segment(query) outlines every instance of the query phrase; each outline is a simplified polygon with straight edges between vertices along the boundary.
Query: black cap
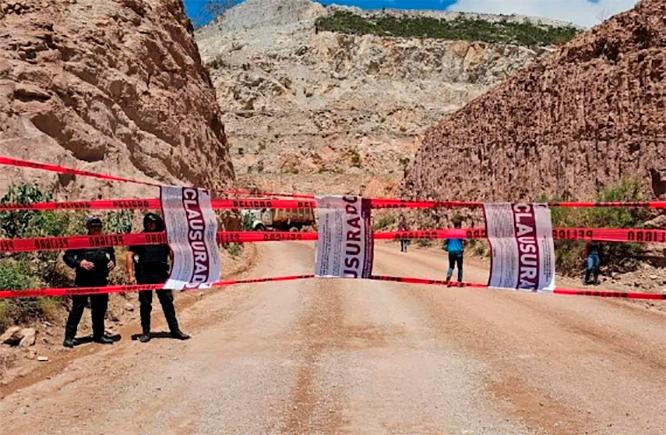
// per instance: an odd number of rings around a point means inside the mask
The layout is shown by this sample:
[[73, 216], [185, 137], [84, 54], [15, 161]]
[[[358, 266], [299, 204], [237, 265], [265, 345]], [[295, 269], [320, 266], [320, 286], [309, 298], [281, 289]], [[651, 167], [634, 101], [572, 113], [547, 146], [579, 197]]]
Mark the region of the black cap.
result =
[[90, 216], [86, 219], [85, 223], [86, 227], [97, 226], [102, 226], [103, 224], [101, 218], [97, 216]]
[[165, 224], [162, 218], [162, 217], [155, 213], [147, 213], [144, 217], [143, 221], [144, 229], [145, 231], [147, 226], [150, 222], [154, 223], [156, 227], [156, 231], [164, 231], [165, 227]]

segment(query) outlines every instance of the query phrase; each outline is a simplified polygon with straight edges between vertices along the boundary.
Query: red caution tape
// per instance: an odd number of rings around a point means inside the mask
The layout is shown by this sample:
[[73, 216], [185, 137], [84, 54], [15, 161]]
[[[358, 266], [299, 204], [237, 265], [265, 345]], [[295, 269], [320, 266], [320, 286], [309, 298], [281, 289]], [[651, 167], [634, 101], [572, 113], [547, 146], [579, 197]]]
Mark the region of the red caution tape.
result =
[[[160, 187], [161, 184], [152, 182], [133, 179], [106, 174], [76, 169], [63, 166], [36, 162], [13, 158], [4, 156], [0, 156], [0, 165], [3, 165], [34, 169], [63, 174], [76, 175], [113, 181], [137, 184]], [[254, 194], [267, 197], [286, 197], [295, 198], [314, 199], [314, 195], [299, 194], [295, 193], [291, 194], [267, 192], [258, 192], [254, 193], [251, 191], [239, 189], [230, 189], [222, 191], [228, 194], [239, 194], [252, 195]]]
[[[77, 249], [120, 246], [166, 244], [166, 234], [162, 233], [107, 234], [13, 239], [0, 239], [0, 252], [16, 253], [20, 252]], [[666, 230], [624, 229], [557, 228], [552, 232], [556, 240], [591, 240], [615, 242], [666, 243]], [[318, 239], [318, 232], [223, 231], [218, 233], [217, 238], [218, 243], [249, 243], [279, 241], [314, 241]], [[374, 233], [374, 240], [427, 239], [445, 239], [449, 238], [480, 239], [486, 238], [485, 229], [444, 229], [442, 230], [432, 230], [385, 232]]]
[[[158, 290], [162, 288], [163, 284], [147, 284], [143, 285], [117, 285], [101, 287], [50, 288], [16, 290], [0, 290], [0, 299], [15, 298], [50, 297], [59, 297], [77, 295], [106, 294], [114, 293], [135, 292], [151, 290]], [[296, 275], [294, 276], [285, 276], [279, 277], [259, 278], [236, 280], [224, 280], [214, 283], [212, 287], [220, 287], [243, 284], [298, 280], [311, 278], [315, 275]]]
[[[9, 252], [14, 253], [21, 252], [78, 249], [121, 246], [166, 244], [167, 240], [165, 232], [155, 233], [109, 234], [34, 238], [12, 239], [0, 239], [0, 252]], [[246, 243], [276, 241], [312, 241], [317, 239], [317, 233], [279, 232], [218, 232], [217, 239], [218, 243]]]
[[[59, 203], [36, 203], [31, 205], [7, 204], [0, 207], [5, 210], [22, 210], [26, 209], [39, 210], [68, 209], [136, 209], [159, 208], [159, 203], [157, 199], [120, 199], [116, 200], [86, 201]], [[41, 170], [59, 173], [84, 176], [107, 180], [160, 187], [158, 183], [144, 181], [81, 170], [55, 165], [35, 162], [0, 156], [0, 164]], [[280, 205], [276, 202], [270, 207], [256, 207], [252, 205], [235, 206], [227, 202], [219, 202], [214, 208], [314, 208], [316, 205], [312, 194], [261, 192], [239, 189], [226, 189], [224, 193], [232, 195], [256, 195], [266, 197], [250, 200], [254, 201], [280, 201], [267, 199], [271, 197], [284, 197], [301, 199], [300, 205], [291, 200]], [[385, 198], [370, 198], [372, 208], [378, 209], [399, 208], [430, 208], [481, 207], [484, 203], [469, 201], [435, 201], [392, 199]], [[548, 204], [552, 207], [583, 208], [598, 207], [622, 207], [662, 209], [666, 208], [666, 201], [637, 201], [632, 202], [553, 202]], [[239, 201], [248, 201], [241, 199], [235, 199]], [[142, 201], [146, 202], [147, 206]]]
[[[0, 290], [0, 299], [14, 298], [59, 297], [77, 295], [104, 294], [127, 292], [135, 292], [151, 290], [158, 290], [162, 288], [162, 284], [148, 284], [144, 285], [118, 285], [102, 287], [54, 288], [28, 289], [22, 290]], [[595, 291], [580, 289], [556, 289], [551, 293], [562, 295], [589, 296], [607, 298], [616, 298], [646, 300], [666, 300], [666, 294], [660, 294], [629, 292], [603, 291]], [[287, 276], [233, 280], [224, 280], [214, 283], [212, 287], [220, 287], [243, 284], [289, 281], [297, 280], [312, 279], [315, 275], [295, 275]], [[370, 280], [387, 281], [411, 284], [453, 286], [442, 280], [407, 277], [373, 275]], [[476, 283], [462, 283], [460, 287], [475, 288], [489, 288], [486, 284]]]
[[[57, 202], [39, 202], [28, 204], [0, 204], [0, 211], [35, 210], [107, 210], [130, 209], [160, 209], [159, 198], [124, 198], [119, 199]], [[295, 197], [299, 197], [304, 199], [281, 199], [256, 197], [220, 199], [212, 200], [213, 209], [287, 209], [316, 208], [316, 202], [305, 195], [289, 195]], [[415, 209], [442, 208], [480, 207], [482, 203], [476, 202], [450, 201], [409, 201], [397, 199], [382, 199], [370, 198], [371, 207], [375, 209], [396, 209], [400, 208]], [[649, 201], [639, 203], [633, 202], [595, 203], [591, 202], [571, 203], [554, 203], [549, 205], [553, 207], [584, 208], [593, 207], [643, 207], [655, 209], [666, 209], [666, 201]]]
[[19, 167], [29, 168], [58, 173], [63, 174], [77, 175], [101, 179], [122, 182], [145, 185], [152, 186], [160, 186], [160, 184], [144, 181], [120, 177], [112, 175], [98, 173], [70, 168], [57, 165], [41, 163], [18, 159], [0, 156], [0, 164], [5, 165]]
[[[636, 229], [601, 228], [554, 228], [552, 237], [556, 240], [592, 240], [614, 242], [662, 243], [666, 243], [666, 230]], [[449, 238], [482, 239], [487, 238], [485, 229], [468, 228], [464, 229], [422, 230], [379, 233], [374, 234], [374, 239], [392, 239], [396, 240], [403, 239], [442, 239]]]
[[[634, 299], [643, 300], [666, 300], [666, 294], [650, 293], [628, 292], [607, 291], [601, 290], [600, 291], [579, 289], [556, 289], [551, 292], [542, 292], [545, 293], [551, 293], [560, 295], [583, 296], [610, 298]], [[372, 280], [397, 282], [411, 284], [434, 285], [444, 285], [450, 287], [456, 287], [458, 283], [454, 283], [441, 280], [426, 279], [422, 278], [373, 275], [370, 279]], [[487, 284], [477, 283], [461, 283], [459, 287], [491, 289]]]
[[[161, 209], [160, 200], [157, 198], [139, 199], [131, 199], [117, 199], [82, 201], [56, 202], [39, 202], [27, 204], [0, 204], [0, 211], [36, 210], [40, 211], [49, 210], [107, 210], [130, 209]], [[268, 199], [260, 198], [248, 198], [244, 199], [216, 199], [212, 200], [212, 208], [217, 209], [308, 209], [316, 207], [315, 201], [303, 200]]]

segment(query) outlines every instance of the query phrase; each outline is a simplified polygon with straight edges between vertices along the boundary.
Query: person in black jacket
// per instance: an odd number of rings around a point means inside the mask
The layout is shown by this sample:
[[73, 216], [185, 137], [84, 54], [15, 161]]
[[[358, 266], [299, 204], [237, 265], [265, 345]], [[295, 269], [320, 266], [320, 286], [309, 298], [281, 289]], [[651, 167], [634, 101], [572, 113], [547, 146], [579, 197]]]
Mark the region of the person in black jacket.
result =
[[[132, 255], [128, 255], [126, 266], [130, 281], [135, 277], [137, 284], [156, 284], [166, 282], [169, 276], [169, 266], [170, 250], [168, 245], [144, 245], [142, 246], [132, 246], [128, 249]], [[173, 301], [173, 295], [171, 290], [157, 290], [157, 295], [163, 310], [170, 332], [171, 337], [183, 340], [188, 340], [190, 336], [182, 332], [179, 327]], [[139, 291], [140, 312], [142, 332], [138, 340], [144, 343], [151, 340], [150, 327], [153, 295], [152, 291]], [[145, 232], [161, 232], [165, 230], [164, 220], [158, 215], [151, 212], [145, 215], [143, 223]]]
[[[93, 248], [66, 251], [63, 259], [68, 266], [74, 269], [76, 274], [75, 283], [76, 287], [102, 287], [108, 285], [109, 272], [115, 268], [115, 253], [113, 247]], [[104, 344], [112, 344], [113, 340], [104, 334], [104, 320], [108, 304], [108, 294], [96, 294], [90, 296], [93, 333], [93, 341]], [[73, 347], [76, 342], [75, 337], [78, 326], [88, 299], [88, 295], [73, 295], [72, 300], [72, 307], [66, 323], [64, 345], [66, 347]], [[87, 231], [90, 235], [101, 234], [103, 225], [99, 217], [89, 217], [86, 222]]]

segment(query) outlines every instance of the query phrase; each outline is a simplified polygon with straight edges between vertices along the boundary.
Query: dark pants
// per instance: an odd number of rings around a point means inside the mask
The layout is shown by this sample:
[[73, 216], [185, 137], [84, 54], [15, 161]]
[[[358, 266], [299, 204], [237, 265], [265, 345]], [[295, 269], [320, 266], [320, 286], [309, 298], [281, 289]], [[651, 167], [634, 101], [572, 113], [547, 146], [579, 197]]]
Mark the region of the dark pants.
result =
[[[168, 267], [164, 264], [150, 264], [148, 265], [143, 265], [136, 277], [138, 284], [158, 284], [166, 282], [168, 278]], [[170, 331], [174, 332], [179, 330], [179, 326], [177, 321], [173, 299], [173, 294], [171, 290], [157, 290], [156, 292], [161, 305]], [[152, 304], [153, 296], [153, 291], [140, 291], [138, 297], [140, 304], [140, 313], [142, 329], [144, 333], [149, 333], [150, 331]]]
[[409, 240], [400, 240], [401, 252], [407, 252], [407, 248], [409, 244]]
[[93, 338], [98, 338], [104, 335], [104, 320], [108, 305], [108, 294], [101, 294], [99, 295], [78, 295], [72, 296], [72, 307], [67, 320], [65, 332], [65, 337], [73, 339], [76, 335], [78, 325], [80, 321], [87, 302], [88, 297], [90, 296], [93, 333]]
[[451, 279], [453, 272], [455, 266], [457, 265], [458, 271], [458, 282], [462, 282], [463, 278], [463, 253], [453, 253], [449, 252], [449, 266], [447, 274], [447, 281]]
[[595, 254], [590, 254], [587, 258], [586, 270], [585, 275], [585, 284], [590, 284], [590, 275], [594, 276], [594, 283], [598, 283], [600, 266], [600, 259], [599, 255]]
[[[177, 321], [175, 309], [173, 302], [173, 294], [171, 290], [157, 290], [156, 292], [161, 305], [170, 331], [175, 332], [179, 330], [179, 326]], [[153, 293], [152, 291], [139, 291], [140, 312], [141, 322], [143, 332], [150, 332], [151, 317]]]

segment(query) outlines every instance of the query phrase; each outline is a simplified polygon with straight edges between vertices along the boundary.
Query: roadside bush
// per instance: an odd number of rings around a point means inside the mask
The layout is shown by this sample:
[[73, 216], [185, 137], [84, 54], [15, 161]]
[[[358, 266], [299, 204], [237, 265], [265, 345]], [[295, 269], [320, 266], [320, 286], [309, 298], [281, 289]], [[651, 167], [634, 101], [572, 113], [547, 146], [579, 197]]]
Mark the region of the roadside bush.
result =
[[230, 243], [226, 245], [225, 250], [233, 257], [237, 257], [241, 255], [243, 251], [243, 246], [242, 244], [234, 243]]
[[[43, 251], [34, 253], [2, 254], [0, 261], [0, 289], [20, 289], [40, 287], [44, 282], [60, 284], [64, 281], [57, 268], [60, 253], [55, 251]], [[71, 234], [73, 225], [80, 221], [78, 212], [28, 211], [14, 211], [10, 212], [0, 212], [0, 238], [20, 238], [53, 236]], [[39, 317], [52, 317], [59, 305], [59, 300], [48, 298], [31, 298], [0, 301], [0, 328]], [[34, 183], [12, 186], [0, 200], [3, 204], [12, 203], [25, 204], [53, 200], [52, 194], [42, 192]]]
[[[70, 214], [64, 213], [29, 211], [0, 212], [0, 229], [3, 233], [3, 237], [12, 238], [38, 237], [58, 235], [64, 234], [70, 226]], [[13, 203], [20, 204], [27, 204], [38, 202], [50, 201], [53, 199], [52, 195], [42, 192], [35, 184], [22, 184], [11, 187], [7, 193], [0, 199], [0, 203], [5, 204]]]
[[[14, 324], [38, 317], [42, 317], [46, 311], [50, 312], [48, 306], [51, 302], [43, 302], [38, 299], [32, 298], [28, 299], [10, 299], [0, 301], [0, 331]], [[25, 261], [17, 261], [8, 259], [0, 261], [0, 289], [10, 289], [17, 290], [37, 287], [40, 285], [40, 281]]]
[[488, 242], [485, 240], [481, 240], [473, 239], [468, 241], [468, 246], [467, 250], [473, 252], [475, 256], [484, 257], [488, 257], [490, 254], [490, 248]]
[[432, 239], [416, 239], [416, 245], [420, 247], [429, 247], [433, 246], [434, 242]]
[[396, 224], [396, 218], [394, 214], [389, 213], [385, 213], [373, 218], [373, 230], [376, 231], [388, 229]]
[[[628, 228], [636, 228], [641, 226], [643, 222], [649, 218], [648, 212], [643, 208], [608, 208], [598, 207], [587, 209], [556, 208], [552, 209], [553, 227], [580, 227], [601, 228], [605, 227]], [[638, 264], [643, 253], [642, 245], [637, 243], [617, 243], [609, 242], [603, 244], [603, 265], [607, 270], [616, 272], [634, 270]], [[558, 240], [555, 244], [556, 262], [559, 273], [578, 276], [584, 267], [585, 242], [580, 241]], [[641, 201], [645, 199], [640, 182], [633, 179], [624, 179], [617, 184], [608, 186], [600, 190], [596, 197], [596, 201]]]
[[133, 210], [120, 210], [122, 211], [109, 212], [104, 220], [105, 232], [114, 233], [127, 233], [131, 232], [134, 215]]

